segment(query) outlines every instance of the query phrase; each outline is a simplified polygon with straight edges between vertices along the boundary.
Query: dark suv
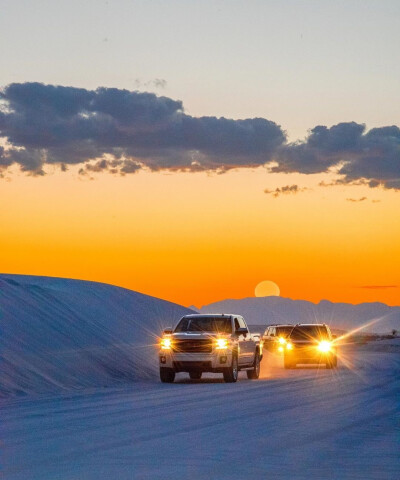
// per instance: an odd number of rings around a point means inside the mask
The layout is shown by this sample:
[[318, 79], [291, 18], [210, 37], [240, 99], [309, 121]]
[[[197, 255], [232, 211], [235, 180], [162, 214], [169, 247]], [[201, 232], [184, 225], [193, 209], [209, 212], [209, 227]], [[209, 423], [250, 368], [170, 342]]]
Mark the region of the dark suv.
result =
[[335, 368], [337, 365], [337, 348], [335, 345], [335, 338], [326, 324], [297, 324], [292, 330], [286, 342], [284, 353], [284, 368], [294, 368], [298, 364], [325, 364], [327, 368]]
[[290, 334], [294, 326], [292, 325], [286, 324], [284, 325], [272, 325], [268, 326], [264, 333], [263, 338], [263, 348], [271, 352], [276, 353], [283, 353], [287, 338]]

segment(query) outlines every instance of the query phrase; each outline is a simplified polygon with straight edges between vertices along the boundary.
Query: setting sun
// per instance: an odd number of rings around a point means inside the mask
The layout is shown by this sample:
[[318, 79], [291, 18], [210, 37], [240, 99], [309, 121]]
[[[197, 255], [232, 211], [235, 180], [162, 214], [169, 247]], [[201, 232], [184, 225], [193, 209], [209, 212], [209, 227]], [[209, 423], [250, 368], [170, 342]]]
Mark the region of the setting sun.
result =
[[278, 296], [280, 295], [280, 290], [277, 284], [272, 281], [266, 280], [268, 281], [263, 281], [258, 284], [255, 289], [255, 296], [257, 297]]

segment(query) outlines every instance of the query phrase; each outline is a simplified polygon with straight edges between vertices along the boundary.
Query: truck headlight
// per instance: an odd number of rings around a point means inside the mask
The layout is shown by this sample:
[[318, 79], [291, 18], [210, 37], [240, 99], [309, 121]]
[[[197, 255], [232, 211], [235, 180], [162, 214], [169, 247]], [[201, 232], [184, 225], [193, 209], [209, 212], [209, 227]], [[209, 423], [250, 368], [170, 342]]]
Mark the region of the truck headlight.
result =
[[228, 346], [228, 340], [223, 338], [220, 338], [216, 340], [216, 349], [226, 349]]
[[167, 350], [171, 349], [172, 343], [171, 339], [169, 338], [163, 338], [161, 341], [161, 349], [166, 350]]
[[282, 337], [279, 337], [279, 342], [282, 346], [283, 345], [286, 343], [286, 339]]
[[331, 342], [325, 341], [321, 341], [318, 345], [318, 350], [319, 350], [324, 353], [329, 352], [331, 348]]
[[287, 342], [286, 345], [286, 349], [291, 350], [293, 349], [293, 344], [289, 342]]

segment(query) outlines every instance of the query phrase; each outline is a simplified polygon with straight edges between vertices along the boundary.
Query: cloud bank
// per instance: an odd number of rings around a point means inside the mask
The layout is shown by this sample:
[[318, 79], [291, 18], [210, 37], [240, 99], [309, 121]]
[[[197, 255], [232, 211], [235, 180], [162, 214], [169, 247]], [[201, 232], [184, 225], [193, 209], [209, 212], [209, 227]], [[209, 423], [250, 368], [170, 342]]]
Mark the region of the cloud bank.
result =
[[285, 133], [274, 122], [260, 118], [239, 120], [211, 117], [194, 117], [184, 114], [182, 102], [148, 93], [108, 88], [99, 88], [93, 91], [69, 87], [53, 86], [36, 83], [10, 84], [1, 92], [2, 110], [0, 114], [0, 133], [13, 146], [5, 157], [7, 164], [18, 163], [24, 171], [40, 172], [45, 164], [82, 164], [95, 159], [108, 159], [96, 164], [98, 169], [111, 167], [125, 173], [137, 171], [142, 165], [154, 170], [166, 169], [185, 170], [225, 170], [230, 168], [261, 165], [272, 160], [274, 152], [285, 140]]
[[272, 172], [294, 172], [309, 174], [326, 172], [333, 167], [338, 169], [341, 183], [364, 183], [372, 187], [381, 186], [400, 190], [400, 130], [396, 125], [368, 130], [365, 126], [354, 122], [342, 123], [331, 127], [315, 126], [303, 142], [288, 143], [283, 129], [273, 121], [262, 118], [236, 120], [213, 117], [193, 117], [185, 113], [182, 102], [149, 93], [102, 87], [95, 90], [33, 83], [12, 83], [0, 91], [0, 137], [6, 139], [8, 147], [0, 149], [0, 168], [5, 169], [17, 163], [22, 170], [34, 174], [43, 174], [46, 165], [57, 164], [65, 171], [70, 164], [81, 165], [80, 172], [107, 171], [124, 174], [133, 173], [145, 167], [151, 170], [210, 171], [223, 172], [233, 168], [255, 167], [267, 164]]
[[338, 174], [342, 176], [338, 183], [343, 184], [357, 182], [366, 183], [372, 188], [381, 185], [387, 188], [400, 189], [400, 129], [396, 126], [376, 128], [366, 131], [366, 126], [353, 122], [336, 124], [330, 128], [323, 126], [314, 127], [305, 141], [284, 145], [278, 150], [276, 159], [278, 164], [271, 169], [275, 172], [295, 172], [307, 174], [326, 172], [331, 167], [338, 167]]

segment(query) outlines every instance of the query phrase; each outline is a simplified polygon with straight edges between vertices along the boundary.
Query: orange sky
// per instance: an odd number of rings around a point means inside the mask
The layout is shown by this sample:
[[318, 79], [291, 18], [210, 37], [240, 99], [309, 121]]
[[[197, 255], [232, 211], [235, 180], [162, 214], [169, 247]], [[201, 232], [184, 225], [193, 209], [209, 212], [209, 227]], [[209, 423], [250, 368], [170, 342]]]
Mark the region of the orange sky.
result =
[[[355, 303], [378, 301], [400, 306], [400, 193], [358, 186], [318, 187], [320, 180], [329, 181], [328, 175], [268, 174], [264, 168], [253, 170], [240, 170], [221, 175], [198, 173], [140, 173], [123, 177], [100, 174], [92, 180], [80, 178], [73, 169], [66, 173], [57, 172], [41, 178], [34, 178], [15, 173], [0, 183], [0, 262], [2, 272], [77, 278], [111, 283], [186, 305], [202, 305], [223, 299], [253, 296], [255, 287], [261, 280], [272, 280], [280, 286], [281, 296], [317, 302], [322, 299]], [[263, 191], [297, 183], [308, 190], [275, 198]], [[362, 287], [395, 285], [389, 288], [362, 288]], [[358, 199], [368, 197], [360, 202], [349, 202], [348, 198]]]

